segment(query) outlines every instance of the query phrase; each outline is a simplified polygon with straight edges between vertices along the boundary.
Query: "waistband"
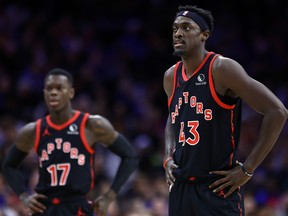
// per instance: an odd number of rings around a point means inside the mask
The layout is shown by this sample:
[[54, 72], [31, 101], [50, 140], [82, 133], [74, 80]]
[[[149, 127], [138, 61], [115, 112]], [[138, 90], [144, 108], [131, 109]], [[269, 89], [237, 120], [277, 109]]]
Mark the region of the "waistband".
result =
[[223, 177], [221, 176], [217, 176], [213, 175], [211, 176], [199, 177], [195, 177], [193, 176], [185, 178], [183, 177], [176, 177], [176, 181], [184, 183], [193, 184], [199, 183], [202, 184], [208, 183], [209, 184], [220, 179], [221, 178]]
[[61, 196], [54, 196], [49, 195], [48, 198], [43, 200], [43, 203], [47, 204], [51, 204], [56, 205], [68, 203], [75, 202], [82, 200], [87, 200], [86, 196], [82, 195], [77, 195]]

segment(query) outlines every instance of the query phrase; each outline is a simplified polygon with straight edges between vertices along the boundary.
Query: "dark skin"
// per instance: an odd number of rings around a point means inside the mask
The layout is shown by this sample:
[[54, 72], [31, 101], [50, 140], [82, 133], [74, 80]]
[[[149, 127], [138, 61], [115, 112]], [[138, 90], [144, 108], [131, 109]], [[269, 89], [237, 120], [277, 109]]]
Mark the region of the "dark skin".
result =
[[[263, 118], [258, 138], [251, 152], [244, 163], [245, 168], [249, 173], [253, 173], [270, 151], [275, 143], [288, 117], [288, 112], [282, 103], [267, 87], [250, 77], [239, 63], [229, 58], [219, 56], [215, 60], [212, 67], [212, 73], [215, 89], [221, 96], [239, 97], [252, 108], [263, 115]], [[184, 65], [187, 77], [189, 78], [202, 62], [207, 52], [205, 49], [205, 42], [209, 37], [209, 31], [201, 31], [200, 27], [190, 18], [180, 16], [175, 19], [173, 26], [173, 43], [175, 54], [179, 55]], [[214, 174], [222, 176], [222, 178], [212, 183], [209, 187], [216, 193], [225, 188], [230, 187], [225, 196], [229, 196], [238, 188], [247, 182], [251, 177], [245, 175], [240, 166], [236, 166], [228, 171], [220, 170], [211, 170], [210, 174]], [[176, 145], [170, 117], [168, 116], [165, 132], [165, 158], [167, 161], [165, 168], [167, 185], [171, 186], [175, 180], [172, 171], [178, 167], [171, 158], [174, 149]], [[163, 86], [169, 100], [173, 91], [173, 73], [175, 64], [164, 73]]]
[[[44, 96], [47, 107], [53, 123], [60, 125], [66, 122], [73, 116], [75, 112], [72, 108], [71, 104], [71, 100], [74, 96], [74, 89], [69, 82], [67, 77], [62, 75], [50, 75], [45, 81]], [[114, 142], [118, 134], [109, 121], [100, 115], [91, 115], [87, 121], [85, 129], [85, 135], [88, 142], [91, 147], [94, 148], [96, 143], [101, 143], [107, 147]], [[28, 153], [33, 149], [35, 138], [36, 123], [32, 122], [24, 126], [19, 132], [16, 138], [16, 143], [17, 148]], [[42, 194], [35, 193], [30, 196], [24, 192], [20, 197], [30, 213], [40, 213], [44, 212], [46, 207], [41, 203], [41, 199], [46, 199], [47, 197]], [[107, 214], [109, 205], [116, 197], [116, 193], [110, 189], [109, 191], [94, 200], [94, 209], [98, 216], [106, 216]]]

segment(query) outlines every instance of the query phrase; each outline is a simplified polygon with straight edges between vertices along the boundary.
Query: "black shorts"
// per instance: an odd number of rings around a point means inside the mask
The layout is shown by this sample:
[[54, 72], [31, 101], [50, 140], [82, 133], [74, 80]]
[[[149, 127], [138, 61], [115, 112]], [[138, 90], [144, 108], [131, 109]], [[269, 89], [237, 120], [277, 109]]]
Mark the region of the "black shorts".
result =
[[54, 197], [47, 200], [40, 201], [46, 206], [46, 211], [43, 213], [39, 214], [33, 214], [33, 216], [93, 216], [93, 207], [91, 202], [89, 202], [85, 196], [69, 196], [71, 197], [61, 198], [63, 199]]
[[193, 183], [184, 181], [176, 180], [171, 190], [169, 197], [169, 216], [245, 216], [244, 207], [244, 199], [242, 189], [234, 191], [229, 197], [225, 198], [223, 197], [223, 193], [218, 194], [213, 192], [213, 189], [209, 189], [208, 187], [211, 183], [216, 180], [208, 180], [192, 182]]

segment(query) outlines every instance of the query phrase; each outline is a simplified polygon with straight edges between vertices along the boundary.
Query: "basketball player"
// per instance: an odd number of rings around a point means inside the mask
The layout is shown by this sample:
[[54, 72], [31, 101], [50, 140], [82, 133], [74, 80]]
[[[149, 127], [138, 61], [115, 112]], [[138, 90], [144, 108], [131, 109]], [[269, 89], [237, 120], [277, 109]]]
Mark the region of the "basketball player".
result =
[[[241, 65], [232, 59], [220, 55], [205, 49], [205, 44], [213, 29], [213, 18], [211, 12], [194, 6], [180, 6], [173, 23], [173, 38], [174, 54], [181, 57], [180, 61], [167, 70], [164, 75], [163, 85], [168, 98], [169, 114], [165, 131], [165, 156], [163, 165], [165, 169], [167, 182], [170, 188], [169, 205], [169, 216], [206, 216], [210, 215], [229, 216], [237, 216], [244, 215], [242, 185], [252, 177], [253, 173], [269, 152], [275, 143], [287, 119], [287, 110], [276, 96], [262, 84], [249, 77]], [[237, 162], [236, 158], [239, 142], [241, 119], [241, 104], [242, 100], [258, 112], [264, 115], [258, 138], [251, 153], [244, 162]]]
[[[72, 109], [71, 100], [74, 95], [73, 78], [69, 72], [57, 68], [50, 71], [45, 77], [44, 98], [49, 111], [49, 115], [34, 122], [29, 123], [22, 128], [17, 135], [15, 144], [9, 151], [3, 163], [3, 172], [8, 183], [21, 199], [32, 215], [55, 216], [93, 216], [93, 207], [99, 216], [105, 216], [110, 203], [115, 199], [117, 194], [121, 187], [126, 181], [137, 166], [138, 160], [138, 156], [132, 147], [123, 136], [116, 131], [108, 120], [99, 115], [92, 115]], [[94, 200], [94, 205], [89, 204], [86, 195], [93, 187], [94, 176], [93, 172], [94, 150], [96, 143], [101, 143], [114, 153], [121, 157], [121, 162], [110, 190]], [[18, 169], [19, 165], [32, 149], [35, 151], [39, 158], [39, 180], [35, 188], [35, 193], [30, 195], [24, 185], [23, 177]]]

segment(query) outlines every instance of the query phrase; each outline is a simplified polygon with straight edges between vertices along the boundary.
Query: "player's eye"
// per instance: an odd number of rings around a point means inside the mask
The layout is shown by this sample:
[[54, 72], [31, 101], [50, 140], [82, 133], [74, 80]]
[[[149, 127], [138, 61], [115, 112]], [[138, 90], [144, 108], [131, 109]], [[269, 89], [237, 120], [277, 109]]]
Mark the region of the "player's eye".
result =
[[185, 31], [189, 31], [190, 30], [190, 26], [189, 25], [185, 25], [184, 28]]
[[174, 26], [172, 28], [174, 33], [175, 32], [178, 30], [178, 27]]

